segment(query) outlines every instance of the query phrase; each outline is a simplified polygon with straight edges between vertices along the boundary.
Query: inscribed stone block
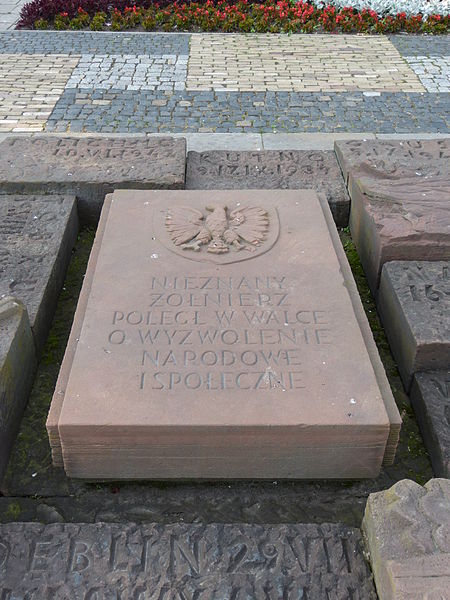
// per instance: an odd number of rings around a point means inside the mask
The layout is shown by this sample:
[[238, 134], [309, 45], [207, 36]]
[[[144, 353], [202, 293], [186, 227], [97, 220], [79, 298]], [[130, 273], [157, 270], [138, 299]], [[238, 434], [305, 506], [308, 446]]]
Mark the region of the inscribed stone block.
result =
[[350, 229], [373, 294], [377, 290], [382, 267], [385, 262], [395, 260], [449, 260], [450, 254], [450, 140], [369, 141], [335, 142], [335, 150], [348, 187], [351, 200]]
[[51, 322], [78, 231], [78, 218], [75, 197], [65, 196], [0, 195], [0, 295], [14, 295], [26, 305], [39, 354], [45, 341]]
[[284, 151], [271, 150], [239, 152], [227, 151], [189, 152], [187, 160], [186, 189], [312, 189], [325, 194], [337, 226], [342, 227], [347, 226], [350, 206], [350, 200], [334, 152], [330, 151]]
[[226, 598], [263, 600], [279, 598], [332, 598], [336, 600], [377, 600], [370, 569], [364, 558], [360, 530], [339, 524], [323, 525], [172, 524], [166, 525], [157, 524], [141, 525], [112, 523], [43, 525], [35, 523], [12, 523], [0, 526], [0, 589], [10, 591], [10, 597], [19, 600], [52, 598], [76, 600], [98, 600], [172, 598], [203, 598], [210, 600], [222, 600]]
[[33, 338], [25, 306], [19, 301], [11, 297], [2, 297], [0, 301], [0, 483], [6, 468], [11, 448], [15, 438], [32, 383], [36, 364], [36, 356]]
[[377, 302], [378, 309], [395, 359], [406, 389], [409, 389], [413, 373], [420, 371], [447, 369], [450, 363], [450, 263], [446, 261], [431, 262], [427, 261], [394, 261], [384, 265], [381, 278]]
[[430, 600], [448, 598], [450, 582], [450, 481], [446, 479], [431, 479], [424, 487], [410, 480], [402, 480], [388, 490], [369, 495], [362, 526], [367, 542], [379, 600]]
[[0, 185], [1, 193], [66, 193], [76, 195], [79, 205], [80, 215], [83, 220], [97, 221], [105, 194], [119, 188], [183, 188], [185, 180], [185, 140], [166, 137], [148, 138], [130, 137], [102, 138], [86, 137], [63, 137], [46, 135], [33, 137], [9, 138], [0, 144]]
[[427, 448], [431, 458], [434, 472], [437, 477], [445, 477], [450, 478], [450, 370], [444, 371], [424, 372], [415, 374], [411, 390], [411, 401]]
[[385, 408], [383, 377], [375, 363], [353, 305], [353, 298], [329, 229], [335, 230], [327, 204], [310, 191], [279, 191], [275, 203], [271, 192], [256, 190], [228, 192], [114, 192], [111, 201], [93, 278], [87, 277], [90, 290], [79, 335], [67, 382], [61, 382], [63, 400], [57, 425], [66, 472], [72, 476], [93, 478], [238, 477], [368, 477], [377, 475], [391, 435], [391, 423]]

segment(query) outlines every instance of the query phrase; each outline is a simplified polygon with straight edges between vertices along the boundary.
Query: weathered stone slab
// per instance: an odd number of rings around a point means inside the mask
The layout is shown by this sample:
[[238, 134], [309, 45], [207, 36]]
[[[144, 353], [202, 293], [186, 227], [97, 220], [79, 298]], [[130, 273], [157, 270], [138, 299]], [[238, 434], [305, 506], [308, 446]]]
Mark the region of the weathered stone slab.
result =
[[432, 479], [423, 487], [411, 480], [402, 480], [388, 490], [369, 495], [362, 526], [367, 542], [379, 600], [416, 600], [448, 598], [450, 583], [450, 481], [446, 479]]
[[0, 591], [5, 599], [32, 600], [54, 597], [60, 600], [114, 600], [118, 598], [143, 600], [201, 598], [219, 600], [226, 598], [263, 600], [285, 598], [332, 598], [336, 600], [377, 600], [370, 571], [364, 557], [360, 531], [340, 525], [257, 525], [187, 524], [163, 525], [83, 524], [47, 525], [14, 523], [0, 526]]
[[78, 218], [75, 198], [68, 196], [0, 195], [0, 295], [14, 295], [26, 305], [38, 352], [42, 349], [52, 320], [58, 296], [62, 286], [74, 243], [78, 232]]
[[335, 148], [341, 167], [348, 182], [348, 188], [351, 199], [350, 226], [353, 238], [373, 293], [377, 290], [382, 266], [385, 262], [395, 260], [449, 260], [450, 253], [450, 140], [398, 141], [336, 142]]
[[406, 389], [409, 389], [414, 372], [447, 369], [450, 363], [450, 262], [446, 261], [428, 262], [394, 261], [384, 265], [380, 285], [377, 304], [394, 357], [397, 362], [400, 373]]
[[0, 193], [68, 193], [76, 196], [79, 204], [80, 216], [83, 220], [97, 221], [105, 194], [119, 188], [147, 189], [152, 188], [183, 188], [185, 181], [185, 140], [166, 137], [150, 138], [121, 138], [62, 137], [46, 135], [33, 137], [9, 138], [0, 144]]
[[186, 189], [311, 189], [325, 194], [337, 226], [346, 227], [348, 223], [350, 201], [334, 151], [283, 151], [269, 150], [258, 152], [254, 151], [240, 152], [227, 151], [189, 152], [187, 160]]
[[336, 141], [334, 146], [336, 155], [346, 183], [350, 181], [351, 176], [357, 177], [361, 169], [365, 172], [368, 167], [380, 175], [388, 178], [397, 176], [412, 175], [416, 178], [442, 175], [448, 178], [449, 172], [450, 150], [450, 138], [430, 140], [364, 140]]
[[434, 473], [438, 477], [445, 477], [450, 478], [450, 370], [415, 374], [411, 390], [411, 401], [426, 445], [432, 461]]
[[[324, 199], [321, 205], [313, 191], [279, 191], [276, 203], [268, 191], [247, 191], [225, 192], [123, 192], [113, 194], [82, 327], [69, 375], [58, 424], [65, 468], [70, 476], [93, 478], [367, 477], [377, 475], [390, 435], [390, 422], [384, 406], [380, 374], [374, 366], [352, 303], [328, 227], [335, 231], [330, 215], [328, 225], [322, 211], [330, 212]], [[198, 252], [176, 246], [170, 232], [179, 232], [210, 204], [221, 206], [227, 202], [229, 226], [253, 240], [250, 230], [238, 229], [244, 218], [251, 229], [253, 210], [265, 216], [253, 226], [257, 232], [266, 227], [268, 231], [254, 252], [231, 250], [216, 254], [217, 248], [226, 250], [225, 237], [199, 247]], [[86, 377], [95, 363], [98, 377]], [[122, 408], [125, 395], [128, 409]]]
[[36, 366], [36, 356], [33, 338], [25, 306], [19, 301], [11, 297], [0, 298], [0, 484], [8, 461], [11, 448], [17, 433], [24, 408], [26, 404], [31, 387]]

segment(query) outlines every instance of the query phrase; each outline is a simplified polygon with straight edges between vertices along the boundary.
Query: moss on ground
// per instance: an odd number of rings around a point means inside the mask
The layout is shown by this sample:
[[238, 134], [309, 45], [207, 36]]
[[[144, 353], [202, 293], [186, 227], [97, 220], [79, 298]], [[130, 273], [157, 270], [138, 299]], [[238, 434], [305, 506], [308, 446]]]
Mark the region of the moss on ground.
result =
[[[403, 421], [402, 426], [401, 440], [398, 448], [396, 460], [419, 459], [424, 459], [424, 464], [429, 462], [428, 454], [425, 447], [408, 397], [404, 391], [396, 364], [392, 356], [387, 338], [378, 316], [374, 300], [369, 287], [353, 241], [348, 228], [340, 231], [340, 237], [353, 273], [364, 308], [393, 393]], [[431, 476], [429, 466], [427, 463], [423, 473], [412, 468], [407, 470], [404, 476], [416, 481], [421, 484], [425, 483]]]

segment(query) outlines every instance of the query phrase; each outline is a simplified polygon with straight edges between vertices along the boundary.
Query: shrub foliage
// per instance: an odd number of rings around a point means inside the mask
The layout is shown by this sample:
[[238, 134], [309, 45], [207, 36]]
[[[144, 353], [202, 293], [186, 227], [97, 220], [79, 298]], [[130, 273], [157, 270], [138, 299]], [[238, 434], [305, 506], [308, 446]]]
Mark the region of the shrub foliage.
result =
[[301, 0], [295, 2], [286, 0], [201, 0], [190, 3], [165, 0], [141, 0], [134, 5], [128, 0], [34, 0], [23, 7], [18, 28], [39, 29], [88, 29], [95, 30], [198, 31], [300, 33], [321, 32], [393, 33], [403, 31], [414, 33], [448, 33], [450, 25], [450, 15], [430, 15], [425, 19], [421, 14], [408, 16], [405, 12], [394, 14], [379, 15], [374, 10], [365, 8], [360, 10], [350, 7], [337, 8], [331, 4], [320, 8], [313, 3]]

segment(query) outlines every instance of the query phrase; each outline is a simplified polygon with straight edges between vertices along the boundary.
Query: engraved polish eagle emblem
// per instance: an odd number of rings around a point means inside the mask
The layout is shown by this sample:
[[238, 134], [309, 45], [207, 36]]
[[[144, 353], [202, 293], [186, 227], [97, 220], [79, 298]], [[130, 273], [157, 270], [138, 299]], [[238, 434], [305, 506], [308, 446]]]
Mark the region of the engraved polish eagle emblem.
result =
[[229, 211], [226, 205], [207, 205], [206, 210], [211, 214], [203, 214], [200, 210], [185, 206], [174, 206], [168, 210], [165, 223], [168, 232], [174, 244], [184, 250], [202, 251], [202, 246], [206, 246], [206, 251], [213, 254], [223, 254], [228, 252], [232, 249], [239, 250], [255, 251], [257, 246], [265, 240], [269, 227], [269, 217], [267, 211], [262, 208], [253, 206], [241, 207]]

